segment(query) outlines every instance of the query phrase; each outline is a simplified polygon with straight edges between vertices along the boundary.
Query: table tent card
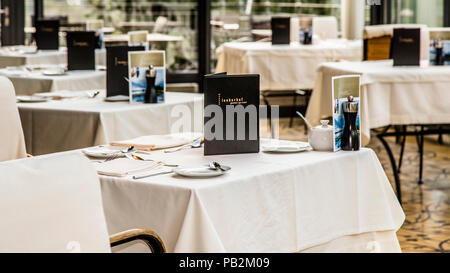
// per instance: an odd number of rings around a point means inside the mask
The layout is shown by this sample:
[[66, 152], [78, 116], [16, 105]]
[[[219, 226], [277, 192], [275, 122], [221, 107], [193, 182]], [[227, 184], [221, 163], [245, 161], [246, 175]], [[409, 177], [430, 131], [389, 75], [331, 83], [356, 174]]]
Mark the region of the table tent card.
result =
[[96, 43], [95, 32], [91, 31], [75, 31], [71, 32], [67, 32], [67, 44], [68, 66], [68, 70], [95, 70], [95, 45]]
[[102, 20], [88, 20], [86, 23], [86, 30], [89, 31], [95, 31], [96, 33], [96, 48], [99, 49], [103, 48], [103, 40], [104, 34], [103, 30], [104, 26], [104, 21]]
[[59, 50], [59, 36], [60, 20], [46, 20], [42, 19], [40, 20], [36, 20], [35, 25], [36, 30], [35, 35], [36, 45], [39, 50]]
[[272, 40], [272, 44], [277, 45], [284, 44], [289, 45], [290, 43], [291, 34], [290, 30], [291, 26], [291, 19], [288, 17], [273, 17], [271, 18]]
[[421, 28], [398, 28], [394, 30], [392, 45], [392, 55], [394, 62], [394, 66], [420, 66], [421, 54]]
[[236, 154], [245, 153], [258, 153], [260, 146], [259, 126], [260, 76], [252, 74], [240, 75], [228, 75], [225, 73], [206, 75], [204, 81], [205, 90], [204, 95], [204, 134], [205, 138], [204, 151], [204, 155]]
[[349, 151], [355, 151], [361, 149], [360, 112], [360, 75], [353, 76], [348, 76], [332, 77], [332, 96], [333, 118], [334, 142], [333, 146], [335, 152], [342, 150]]
[[106, 72], [107, 82], [106, 89], [107, 97], [110, 97], [122, 95], [128, 97], [129, 93], [128, 72], [128, 52], [133, 51], [143, 51], [145, 47], [141, 46], [134, 47], [124, 46], [112, 46], [106, 48], [106, 55], [107, 53], [106, 64], [107, 68]]
[[131, 46], [144, 46], [145, 48], [145, 50], [149, 50], [148, 35], [148, 31], [130, 31], [132, 32], [128, 32], [128, 38], [129, 36], [128, 45]]
[[165, 60], [165, 51], [157, 50], [150, 51], [128, 51], [128, 62], [129, 70], [128, 74], [129, 84], [129, 94], [130, 102], [135, 103], [157, 103], [164, 102], [164, 95], [166, 87]]

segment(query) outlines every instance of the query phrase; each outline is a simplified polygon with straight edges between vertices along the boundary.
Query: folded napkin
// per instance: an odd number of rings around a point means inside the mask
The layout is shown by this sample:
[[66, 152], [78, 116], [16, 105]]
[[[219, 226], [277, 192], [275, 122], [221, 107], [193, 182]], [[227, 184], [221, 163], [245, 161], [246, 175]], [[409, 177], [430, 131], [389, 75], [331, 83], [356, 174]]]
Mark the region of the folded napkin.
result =
[[121, 158], [109, 161], [100, 163], [94, 163], [98, 174], [103, 175], [109, 176], [120, 177], [131, 175], [145, 171], [148, 171], [160, 166], [162, 164], [158, 162], [148, 161], [142, 161], [134, 160], [126, 158]]
[[111, 142], [110, 145], [113, 146], [127, 147], [134, 146], [138, 150], [148, 150], [146, 151], [164, 149], [182, 146], [183, 145], [189, 144], [202, 137], [201, 133], [177, 133], [179, 134], [162, 135], [158, 135], [144, 136], [129, 140]]

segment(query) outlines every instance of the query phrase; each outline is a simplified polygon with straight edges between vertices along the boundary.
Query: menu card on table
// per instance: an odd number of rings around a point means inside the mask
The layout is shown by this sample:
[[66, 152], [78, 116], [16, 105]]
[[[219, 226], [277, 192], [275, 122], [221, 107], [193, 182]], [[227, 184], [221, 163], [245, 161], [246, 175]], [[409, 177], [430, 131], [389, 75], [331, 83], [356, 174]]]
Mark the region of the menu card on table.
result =
[[332, 96], [333, 118], [334, 140], [334, 151], [336, 152], [341, 150], [348, 151], [356, 151], [361, 148], [360, 115], [360, 76], [349, 75], [347, 76], [332, 77]]
[[95, 70], [95, 45], [96, 43], [95, 32], [87, 31], [76, 31], [72, 32], [67, 32], [67, 44], [68, 66], [68, 70]]
[[290, 44], [291, 34], [290, 29], [291, 25], [291, 19], [288, 17], [273, 17], [271, 18], [272, 40], [272, 44], [276, 45], [277, 44]]
[[41, 20], [36, 20], [35, 25], [36, 30], [35, 35], [36, 45], [39, 50], [59, 50], [59, 34], [60, 20], [49, 20], [39, 19]]
[[204, 155], [236, 154], [243, 153], [258, 153], [260, 148], [259, 121], [260, 79], [260, 75], [228, 75], [225, 73], [206, 75], [204, 81], [204, 124], [204, 135], [205, 139], [204, 150]]
[[394, 33], [392, 45], [392, 55], [394, 62], [394, 66], [420, 66], [421, 52], [421, 28], [398, 28], [394, 29]]
[[130, 102], [139, 103], [157, 103], [164, 102], [164, 95], [166, 87], [165, 60], [165, 51], [157, 50], [151, 51], [128, 51], [128, 64], [129, 94]]
[[128, 70], [128, 52], [133, 51], [143, 51], [145, 47], [139, 46], [135, 47], [123, 46], [112, 46], [106, 48], [107, 56], [107, 64], [106, 62], [107, 70], [107, 84], [106, 89], [107, 97], [118, 96], [118, 95], [129, 96]]

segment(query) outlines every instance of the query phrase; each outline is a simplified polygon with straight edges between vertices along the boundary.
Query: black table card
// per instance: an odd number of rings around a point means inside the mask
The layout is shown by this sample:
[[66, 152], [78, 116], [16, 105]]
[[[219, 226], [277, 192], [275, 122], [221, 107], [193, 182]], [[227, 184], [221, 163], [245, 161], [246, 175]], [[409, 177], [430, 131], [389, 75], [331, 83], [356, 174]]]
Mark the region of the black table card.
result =
[[260, 90], [260, 75], [226, 75], [226, 73], [219, 73], [221, 74], [206, 75], [204, 80], [205, 92], [204, 96], [205, 100], [204, 119], [205, 125], [204, 132], [205, 138], [204, 151], [204, 155], [234, 154], [245, 153], [259, 153], [259, 112]]
[[107, 56], [106, 60], [107, 72], [107, 85], [106, 89], [107, 97], [115, 96], [120, 95], [129, 96], [129, 84], [127, 80], [128, 76], [128, 51], [142, 51], [146, 49], [142, 46], [112, 46], [106, 48]]
[[67, 32], [67, 44], [68, 66], [68, 70], [95, 70], [95, 53], [96, 39], [94, 31], [74, 31], [72, 32]]
[[394, 66], [419, 66], [420, 62], [421, 38], [421, 29], [419, 28], [409, 29], [403, 28], [394, 29], [392, 49], [392, 55], [394, 62]]
[[60, 24], [59, 20], [48, 20], [40, 19], [35, 22], [35, 26], [36, 30], [35, 35], [36, 45], [39, 50], [59, 50], [59, 30]]
[[290, 21], [291, 21], [289, 17], [272, 17], [271, 21], [272, 37], [272, 44], [290, 44]]

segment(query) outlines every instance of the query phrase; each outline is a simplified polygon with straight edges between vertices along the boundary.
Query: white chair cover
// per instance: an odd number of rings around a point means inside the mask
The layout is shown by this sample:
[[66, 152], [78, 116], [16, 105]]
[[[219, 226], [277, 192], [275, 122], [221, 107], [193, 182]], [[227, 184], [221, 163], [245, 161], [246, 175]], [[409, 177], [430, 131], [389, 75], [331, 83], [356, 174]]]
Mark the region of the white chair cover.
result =
[[0, 161], [4, 161], [18, 159], [26, 157], [26, 151], [24, 137], [20, 118], [17, 106], [14, 87], [10, 80], [0, 75], [0, 149]]
[[312, 22], [313, 34], [317, 36], [322, 40], [333, 39], [337, 39], [338, 37], [338, 25], [336, 17], [328, 16], [324, 17], [314, 17]]
[[0, 163], [0, 198], [1, 202], [0, 211], [0, 252], [41, 253], [53, 252], [58, 253], [80, 252], [97, 253], [110, 252], [109, 239], [104, 215], [99, 181], [97, 175], [90, 162], [80, 154], [54, 155]]

